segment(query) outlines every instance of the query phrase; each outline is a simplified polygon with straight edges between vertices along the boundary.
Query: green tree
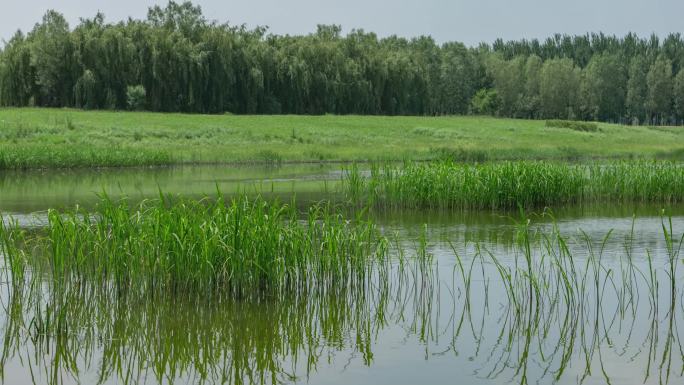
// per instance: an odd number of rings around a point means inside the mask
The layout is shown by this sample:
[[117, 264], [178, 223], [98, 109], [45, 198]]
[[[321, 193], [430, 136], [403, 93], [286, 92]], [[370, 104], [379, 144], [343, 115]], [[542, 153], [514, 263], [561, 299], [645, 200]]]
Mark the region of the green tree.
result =
[[647, 104], [651, 119], [657, 124], [662, 124], [669, 118], [672, 111], [672, 64], [670, 60], [661, 55], [657, 59], [651, 66], [647, 76], [648, 93]]
[[622, 63], [621, 58], [616, 55], [606, 54], [599, 54], [593, 56], [582, 74], [582, 99], [583, 109], [589, 118], [597, 120], [608, 121], [616, 121], [624, 116], [627, 76], [626, 70]]
[[539, 82], [541, 115], [545, 118], [556, 118], [569, 119], [575, 118], [578, 101], [580, 75], [578, 70], [570, 59], [565, 58], [563, 59], [550, 59], [545, 62], [540, 72], [540, 78]]
[[75, 106], [79, 108], [92, 109], [97, 107], [97, 82], [93, 72], [89, 70], [85, 70], [74, 86], [74, 90]]
[[525, 92], [525, 66], [526, 62], [525, 58], [518, 56], [510, 60], [506, 61], [498, 55], [491, 55], [487, 63], [489, 74], [493, 80], [493, 84], [498, 96], [499, 102], [498, 114], [505, 116], [518, 116], [521, 111], [521, 101], [523, 100]]
[[37, 103], [48, 106], [66, 106], [70, 105], [73, 80], [71, 62], [71, 47], [69, 26], [65, 19], [60, 13], [50, 10], [43, 17], [42, 23], [38, 24], [28, 36], [30, 42], [31, 58], [31, 65], [35, 72], [36, 85], [39, 91]]
[[33, 103], [33, 95], [35, 86], [34, 75], [34, 71], [31, 65], [31, 52], [25, 37], [19, 30], [0, 52], [0, 105], [13, 106], [26, 106]]
[[520, 109], [524, 117], [529, 118], [534, 118], [539, 115], [540, 103], [540, 74], [543, 64], [543, 62], [539, 56], [532, 55], [527, 58], [525, 65], [525, 87], [524, 96], [521, 102], [522, 105]]
[[628, 114], [633, 120], [637, 124], [646, 120], [647, 110], [646, 103], [648, 95], [648, 90], [647, 77], [649, 66], [645, 57], [641, 55], [634, 57], [630, 63], [629, 72], [629, 79], [627, 83], [626, 106]]
[[439, 113], [454, 114], [464, 114], [468, 112], [470, 102], [475, 92], [476, 86], [477, 68], [476, 60], [464, 45], [459, 43], [448, 43], [443, 46], [440, 70], [440, 79], [435, 87], [438, 87], [438, 95], [434, 109]]
[[677, 73], [674, 82], [674, 99], [675, 113], [677, 114], [677, 118], [679, 122], [684, 121], [684, 68]]

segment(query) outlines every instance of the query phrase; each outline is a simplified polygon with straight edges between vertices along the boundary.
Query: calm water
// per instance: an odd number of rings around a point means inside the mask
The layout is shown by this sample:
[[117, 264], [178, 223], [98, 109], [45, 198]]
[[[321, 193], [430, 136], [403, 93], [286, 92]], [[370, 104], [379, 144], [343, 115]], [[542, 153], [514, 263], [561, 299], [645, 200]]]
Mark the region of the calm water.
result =
[[[515, 214], [484, 212], [432, 212], [398, 211], [374, 215], [379, 226], [407, 256], [407, 262], [375, 267], [364, 281], [327, 287], [310, 293], [251, 301], [186, 298], [149, 298], [123, 297], [77, 285], [55, 293], [46, 285], [32, 290], [13, 288], [2, 275], [0, 328], [4, 340], [0, 362], [4, 384], [236, 383], [381, 384], [519, 384], [636, 384], [683, 383], [684, 353], [679, 326], [684, 320], [684, 271], [679, 260], [671, 267], [668, 262], [673, 254], [664, 236], [659, 206], [603, 206], [555, 208], [555, 221], [548, 216], [530, 215], [529, 238], [538, 288], [533, 290], [524, 275], [527, 266], [519, 243]], [[296, 194], [299, 203], [334, 196], [342, 167], [309, 165], [266, 169], [214, 166], [159, 169], [44, 172], [0, 174], [0, 211], [31, 225], [39, 224], [44, 210], [53, 207], [95, 204], [98, 192], [140, 199], [158, 196], [158, 191], [199, 197], [216, 192], [259, 191], [285, 200]], [[684, 230], [684, 207], [667, 207], [677, 241]], [[425, 238], [433, 262], [424, 265], [413, 258]], [[556, 225], [572, 259], [553, 255], [562, 250], [552, 234]], [[571, 262], [577, 278], [562, 276]], [[511, 282], [503, 279], [500, 268], [512, 274]], [[675, 286], [671, 286], [670, 273], [675, 275]]]

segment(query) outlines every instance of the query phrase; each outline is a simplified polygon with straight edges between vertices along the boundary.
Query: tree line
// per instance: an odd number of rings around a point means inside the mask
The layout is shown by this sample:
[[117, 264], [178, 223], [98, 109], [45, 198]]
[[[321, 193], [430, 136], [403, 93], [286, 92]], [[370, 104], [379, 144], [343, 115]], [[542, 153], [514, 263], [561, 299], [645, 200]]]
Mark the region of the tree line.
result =
[[250, 29], [208, 20], [197, 5], [170, 1], [167, 6], [150, 8], [146, 19], [107, 23], [101, 13], [90, 19], [82, 19], [73, 30], [59, 12], [48, 11], [29, 33], [17, 32], [0, 50], [0, 106], [74, 107], [88, 109], [140, 109], [169, 112], [279, 114], [377, 114], [400, 115], [483, 114], [525, 118], [551, 118], [657, 124], [684, 122], [684, 41], [678, 33], [661, 40], [655, 35], [647, 39], [631, 34], [621, 38], [599, 34], [579, 36], [556, 35], [542, 42], [537, 40], [502, 41], [472, 47], [456, 42], [437, 44], [430, 36], [408, 39], [395, 36], [383, 38], [358, 29], [343, 36], [338, 25], [319, 25], [315, 33], [299, 36], [269, 34], [265, 28]]

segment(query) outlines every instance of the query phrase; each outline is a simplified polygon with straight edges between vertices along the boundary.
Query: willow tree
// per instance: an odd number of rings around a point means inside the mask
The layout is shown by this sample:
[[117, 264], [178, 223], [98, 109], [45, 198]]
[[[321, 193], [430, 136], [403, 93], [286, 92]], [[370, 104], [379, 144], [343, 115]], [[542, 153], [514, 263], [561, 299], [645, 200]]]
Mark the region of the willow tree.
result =
[[31, 53], [25, 36], [19, 30], [7, 43], [3, 50], [0, 53], [0, 105], [11, 106], [25, 106], [35, 104], [34, 97], [36, 85], [35, 82], [34, 69], [31, 65]]
[[674, 83], [674, 110], [677, 116], [678, 122], [684, 121], [684, 69], [680, 69], [675, 78]]
[[522, 109], [521, 101], [522, 103], [525, 93], [525, 66], [526, 62], [525, 58], [519, 56], [507, 61], [496, 55], [492, 55], [487, 62], [487, 67], [491, 77], [499, 99], [499, 103], [498, 114], [505, 116], [520, 116]]
[[623, 117], [625, 112], [626, 87], [627, 83], [627, 71], [623, 63], [622, 58], [616, 55], [606, 54], [599, 54], [593, 56], [582, 74], [582, 103], [583, 109], [588, 118], [605, 121], [616, 121]]
[[657, 59], [651, 66], [647, 76], [648, 93], [647, 102], [648, 109], [652, 121], [657, 124], [664, 123], [669, 118], [672, 111], [672, 93], [673, 89], [672, 80], [672, 64], [670, 60], [661, 55]]
[[627, 115], [637, 124], [646, 120], [647, 112], [647, 107], [646, 103], [648, 95], [648, 91], [647, 76], [649, 68], [649, 64], [643, 55], [638, 55], [632, 59], [629, 69], [629, 79], [627, 83], [626, 105]]
[[72, 31], [61, 14], [50, 10], [28, 35], [18, 33], [0, 49], [0, 106], [40, 106], [115, 109], [130, 108], [129, 89], [141, 90], [135, 106], [157, 111], [207, 113], [388, 114], [436, 115], [441, 114], [492, 113], [504, 116], [535, 118], [582, 118], [614, 121], [620, 119], [668, 121], [678, 110], [680, 90], [672, 91], [672, 73], [678, 73], [684, 62], [684, 39], [677, 33], [660, 40], [656, 35], [641, 38], [631, 33], [622, 38], [599, 33], [574, 36], [557, 34], [544, 40], [497, 41], [471, 48], [456, 42], [438, 44], [428, 36], [409, 38], [394, 36], [382, 38], [371, 32], [356, 29], [344, 35], [339, 25], [321, 25], [311, 34], [295, 36], [270, 34], [265, 27], [249, 28], [207, 20], [200, 7], [188, 2], [170, 2], [166, 5], [151, 7], [145, 19], [109, 23], [101, 13], [79, 22]]
[[580, 73], [573, 63], [570, 59], [565, 58], [563, 59], [552, 59], [545, 62], [540, 72], [540, 78], [539, 82], [541, 106], [541, 113], [544, 118], [574, 118], [576, 115], [580, 82]]
[[41, 23], [37, 24], [28, 36], [30, 55], [30, 64], [35, 74], [35, 82], [38, 92], [33, 95], [36, 100], [36, 104], [54, 107], [67, 106], [71, 104], [74, 80], [74, 76], [72, 64], [72, 49], [69, 26], [64, 17], [55, 11], [48, 11], [43, 18]]

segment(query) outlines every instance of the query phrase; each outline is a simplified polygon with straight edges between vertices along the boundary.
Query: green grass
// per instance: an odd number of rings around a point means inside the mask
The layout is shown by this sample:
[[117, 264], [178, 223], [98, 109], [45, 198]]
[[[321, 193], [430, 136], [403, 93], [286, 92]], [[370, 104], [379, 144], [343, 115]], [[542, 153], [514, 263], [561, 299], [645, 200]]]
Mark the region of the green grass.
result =
[[[115, 166], [134, 164], [254, 162], [276, 164], [284, 162], [391, 160], [449, 158], [460, 160], [515, 159], [552, 159], [652, 157], [684, 157], [684, 129], [677, 127], [667, 130], [654, 130], [644, 127], [598, 124], [599, 132], [581, 132], [565, 128], [547, 127], [544, 121], [504, 119], [488, 117], [398, 117], [376, 116], [276, 116], [193, 115], [133, 112], [116, 112], [44, 109], [0, 109], [0, 147], [3, 168], [42, 167]], [[56, 155], [43, 156], [42, 151], [47, 148]], [[101, 152], [110, 153], [110, 156], [92, 156]]]
[[70, 144], [66, 145], [18, 144], [0, 146], [0, 169], [20, 169], [69, 168], [157, 166], [166, 165], [174, 163], [174, 159], [168, 151], [158, 150], [151, 148], [140, 148], [136, 149], [118, 146], [114, 147], [75, 145]]
[[72, 278], [115, 286], [117, 291], [149, 293], [168, 292], [217, 292], [239, 296], [268, 292], [290, 291], [317, 285], [323, 287], [332, 281], [344, 281], [357, 273], [364, 275], [367, 261], [384, 258], [384, 248], [373, 224], [363, 220], [347, 221], [339, 210], [323, 205], [313, 205], [301, 219], [294, 206], [267, 202], [259, 198], [238, 197], [227, 203], [220, 197], [216, 199], [195, 200], [181, 199], [172, 202], [167, 198], [145, 201], [134, 206], [124, 200], [116, 202], [104, 197], [95, 210], [49, 211], [47, 227], [33, 232], [22, 230], [18, 224], [0, 225], [0, 251], [16, 282], [28, 270], [49, 274], [57, 285]]
[[524, 208], [587, 202], [641, 202], [672, 203], [684, 201], [684, 167], [672, 161], [618, 161], [594, 164], [572, 164], [547, 161], [511, 161], [477, 164], [460, 164], [449, 161], [421, 163], [408, 162], [402, 166], [389, 164], [381, 167], [373, 166], [369, 177], [365, 177], [356, 165], [349, 168], [344, 175], [343, 187], [347, 196], [354, 202], [384, 207], [399, 207], [418, 208], [431, 207], [442, 208], [513, 209], [520, 206]]

